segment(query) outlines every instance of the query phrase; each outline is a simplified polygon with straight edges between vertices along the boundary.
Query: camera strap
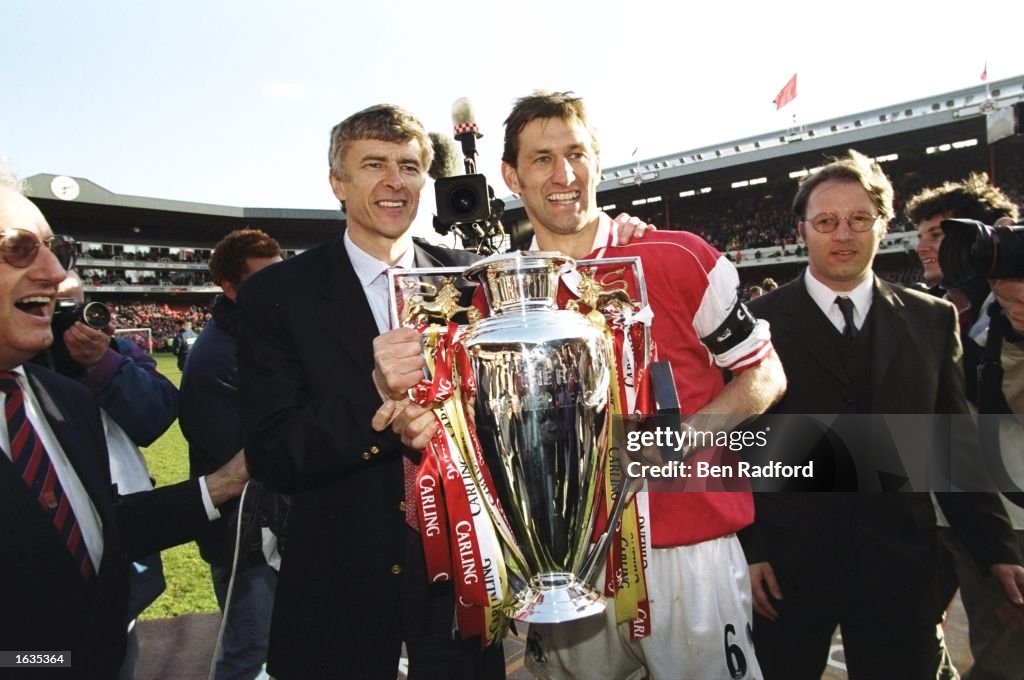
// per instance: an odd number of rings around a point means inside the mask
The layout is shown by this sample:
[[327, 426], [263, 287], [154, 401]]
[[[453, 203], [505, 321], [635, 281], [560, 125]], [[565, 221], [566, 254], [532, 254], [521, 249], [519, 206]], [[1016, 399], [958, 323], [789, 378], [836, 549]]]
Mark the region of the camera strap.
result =
[[[978, 412], [984, 414], [1007, 414], [1012, 412], [1006, 402], [1002, 390], [1002, 385], [1004, 372], [1001, 361], [1001, 357], [1004, 339], [1008, 324], [1001, 307], [997, 302], [992, 302], [986, 311], [989, 316], [989, 328], [982, 355], [977, 370], [978, 402]], [[998, 446], [998, 434], [996, 433], [995, 442]]]

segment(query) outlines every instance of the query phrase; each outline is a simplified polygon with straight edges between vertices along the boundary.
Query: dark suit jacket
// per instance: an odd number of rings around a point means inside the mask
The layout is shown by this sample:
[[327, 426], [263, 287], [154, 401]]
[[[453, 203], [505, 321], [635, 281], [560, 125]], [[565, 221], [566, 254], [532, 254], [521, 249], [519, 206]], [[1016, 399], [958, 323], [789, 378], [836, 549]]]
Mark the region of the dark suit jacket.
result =
[[[955, 308], [946, 301], [876, 279], [871, 312], [874, 331], [870, 340], [871, 414], [967, 414], [968, 408], [964, 394], [960, 347]], [[850, 381], [846, 378], [828, 323], [820, 323], [825, 316], [810, 297], [801, 276], [790, 283], [749, 303], [753, 314], [770, 322], [772, 339], [788, 378], [787, 393], [769, 414], [840, 414], [852, 412]], [[763, 530], [766, 526], [787, 531], [794, 540], [812, 540], [816, 532], [834, 531], [838, 521], [856, 503], [865, 527], [871, 525], [879, 532], [900, 531], [927, 541], [934, 532], [935, 517], [928, 493], [907, 493], [878, 495], [829, 493], [755, 493], [755, 525], [741, 533], [749, 563], [764, 561], [787, 550], [784, 545], [769, 545]], [[938, 495], [943, 511], [983, 567], [996, 562], [1014, 562], [1018, 559], [1003, 511], [993, 494], [948, 493]], [[976, 434], [959, 427], [953, 431], [972, 436], [952, 441], [952, 455], [959, 471], [979, 470]], [[881, 438], [872, 445], [886, 445]]]
[[[400, 440], [391, 432], [375, 433], [369, 424], [381, 401], [372, 382], [373, 338], [379, 334], [372, 313], [340, 237], [253, 275], [241, 288], [239, 299], [243, 325], [239, 344], [240, 395], [246, 456], [252, 474], [270, 489], [294, 494], [287, 543], [277, 586], [268, 659], [268, 672], [279, 678], [360, 677], [379, 664], [380, 655], [391, 656], [397, 664], [401, 642], [398, 593], [407, 540], [403, 509], [403, 469]], [[476, 259], [471, 253], [416, 245], [416, 267], [465, 265]]]
[[[197, 481], [117, 498], [111, 484], [105, 437], [97, 407], [86, 387], [50, 371], [27, 363], [25, 368], [34, 393], [54, 433], [90, 497], [102, 523], [103, 555], [97, 576], [88, 586], [78, 573], [63, 542], [6, 455], [0, 455], [0, 598], [4, 612], [0, 619], [0, 648], [7, 650], [71, 650], [72, 671], [57, 670], [54, 677], [114, 678], [123, 658], [127, 619], [129, 561], [190, 540], [207, 521]], [[32, 671], [31, 676], [47, 677], [46, 671]]]

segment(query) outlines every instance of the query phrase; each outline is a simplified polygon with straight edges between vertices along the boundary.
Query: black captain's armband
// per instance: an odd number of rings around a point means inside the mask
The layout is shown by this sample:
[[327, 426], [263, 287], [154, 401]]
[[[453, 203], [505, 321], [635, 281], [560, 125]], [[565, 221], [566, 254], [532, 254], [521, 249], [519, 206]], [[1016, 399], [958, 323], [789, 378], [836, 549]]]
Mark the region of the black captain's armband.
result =
[[715, 355], [721, 355], [732, 349], [748, 338], [755, 328], [755, 319], [743, 303], [738, 302], [733, 308], [720, 326], [707, 336], [701, 338], [701, 342]]

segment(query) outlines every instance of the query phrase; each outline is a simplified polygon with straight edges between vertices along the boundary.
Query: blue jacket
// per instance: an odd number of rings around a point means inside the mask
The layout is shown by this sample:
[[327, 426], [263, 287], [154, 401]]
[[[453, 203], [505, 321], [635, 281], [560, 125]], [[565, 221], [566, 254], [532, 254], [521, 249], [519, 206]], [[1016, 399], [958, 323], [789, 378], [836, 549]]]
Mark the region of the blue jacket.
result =
[[156, 361], [128, 339], [114, 337], [113, 344], [117, 349], [109, 348], [97, 366], [80, 380], [90, 390], [97, 402], [129, 436], [140, 447], [149, 446], [165, 432], [178, 416], [178, 391], [168, 379], [156, 371]]
[[[191, 348], [182, 378], [180, 426], [189, 446], [190, 477], [198, 477], [218, 469], [243, 448], [243, 436], [239, 408], [237, 359], [238, 310], [231, 300], [222, 295], [216, 297], [211, 306], [213, 316]], [[260, 526], [271, 526], [280, 537], [280, 527], [266, 518], [275, 514], [279, 496], [266, 490], [259, 483], [251, 482], [245, 497], [245, 508], [243, 512], [243, 544], [239, 559], [241, 568], [265, 562], [262, 554]], [[220, 507], [222, 518], [212, 523], [196, 540], [203, 559], [214, 565], [231, 566], [238, 515], [238, 500], [233, 500]]]

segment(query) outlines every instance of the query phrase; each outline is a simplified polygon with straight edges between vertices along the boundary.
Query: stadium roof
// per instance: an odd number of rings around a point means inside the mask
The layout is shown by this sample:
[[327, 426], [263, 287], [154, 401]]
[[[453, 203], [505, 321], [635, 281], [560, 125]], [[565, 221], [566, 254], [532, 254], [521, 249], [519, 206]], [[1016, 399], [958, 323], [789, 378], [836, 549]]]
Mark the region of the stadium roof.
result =
[[230, 231], [244, 227], [262, 228], [279, 240], [285, 249], [301, 249], [323, 241], [341, 229], [343, 217], [342, 211], [236, 207], [116, 194], [87, 179], [48, 174], [38, 174], [26, 179], [26, 194], [39, 206], [55, 230], [69, 234], [80, 240], [106, 240], [153, 245], [189, 243], [194, 246], [212, 246]]
[[[644, 185], [646, 194], [666, 190], [693, 175], [700, 175], [702, 180], [717, 174], [735, 177], [738, 168], [754, 177], [757, 172], [789, 170], [819, 165], [824, 156], [853, 147], [871, 155], [875, 149], [897, 150], [894, 145], [923, 149], [928, 143], [943, 141], [956, 134], [985, 138], [988, 117], [997, 111], [1007, 109], [1024, 100], [1024, 75], [841, 117], [653, 158], [632, 164], [604, 168], [598, 188], [599, 195]], [[514, 217], [522, 212], [522, 202], [517, 198], [508, 198], [506, 211]]]

